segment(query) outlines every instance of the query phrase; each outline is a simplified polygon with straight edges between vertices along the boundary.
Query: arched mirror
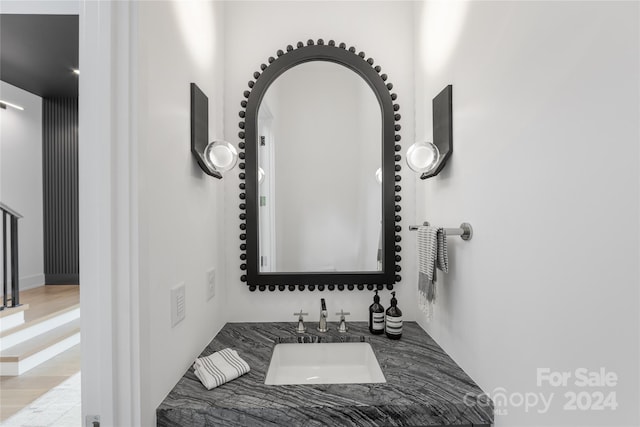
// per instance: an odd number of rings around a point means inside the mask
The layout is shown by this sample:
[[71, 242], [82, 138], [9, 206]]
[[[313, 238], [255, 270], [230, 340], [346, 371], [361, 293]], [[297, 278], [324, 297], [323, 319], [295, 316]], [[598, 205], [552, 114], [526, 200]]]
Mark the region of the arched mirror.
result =
[[241, 185], [241, 278], [252, 290], [337, 289], [391, 288], [399, 279], [400, 183], [399, 144], [400, 117], [391, 84], [372, 59], [342, 44], [309, 41], [289, 47], [261, 66], [261, 72], [256, 72], [242, 103], [240, 130]]

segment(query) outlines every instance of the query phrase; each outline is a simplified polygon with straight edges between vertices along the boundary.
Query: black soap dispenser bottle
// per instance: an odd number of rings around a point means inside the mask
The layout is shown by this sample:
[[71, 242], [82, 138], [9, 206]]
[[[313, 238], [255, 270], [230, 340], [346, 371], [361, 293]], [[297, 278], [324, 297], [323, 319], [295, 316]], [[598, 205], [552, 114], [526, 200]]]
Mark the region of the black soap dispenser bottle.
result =
[[403, 321], [402, 314], [401, 310], [397, 306], [397, 300], [395, 297], [395, 293], [393, 290], [392, 294], [391, 305], [386, 311], [385, 324], [385, 331], [388, 338], [393, 339], [400, 339], [402, 335]]
[[380, 303], [380, 298], [378, 295], [378, 291], [376, 290], [373, 300], [375, 301], [370, 305], [369, 310], [369, 329], [372, 334], [380, 334], [384, 333], [385, 317], [385, 312], [383, 307]]

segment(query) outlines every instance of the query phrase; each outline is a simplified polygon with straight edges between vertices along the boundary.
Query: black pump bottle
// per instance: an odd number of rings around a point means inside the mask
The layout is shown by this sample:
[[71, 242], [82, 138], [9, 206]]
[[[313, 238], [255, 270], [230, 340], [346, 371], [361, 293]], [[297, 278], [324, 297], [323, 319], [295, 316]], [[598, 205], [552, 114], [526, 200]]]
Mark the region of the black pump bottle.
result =
[[369, 329], [372, 334], [380, 334], [384, 333], [385, 318], [385, 314], [383, 306], [379, 303], [380, 299], [378, 295], [378, 291], [376, 290], [373, 300], [375, 301], [370, 305], [369, 310]]
[[402, 335], [403, 321], [402, 315], [402, 311], [397, 307], [397, 301], [395, 297], [395, 292], [393, 291], [390, 293], [392, 294], [391, 305], [386, 311], [385, 324], [385, 331], [388, 338], [393, 339], [400, 339]]

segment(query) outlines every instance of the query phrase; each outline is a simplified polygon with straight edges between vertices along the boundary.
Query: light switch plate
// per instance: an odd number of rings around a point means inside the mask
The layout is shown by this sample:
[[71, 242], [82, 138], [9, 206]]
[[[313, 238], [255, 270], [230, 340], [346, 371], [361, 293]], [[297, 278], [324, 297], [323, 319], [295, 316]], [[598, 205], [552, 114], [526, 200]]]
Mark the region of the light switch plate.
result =
[[207, 271], [206, 292], [207, 297], [207, 301], [210, 300], [215, 297], [216, 279], [216, 268], [212, 268]]
[[184, 283], [180, 283], [180, 284], [171, 289], [171, 317], [172, 327], [175, 326], [185, 318], [186, 309], [185, 287]]

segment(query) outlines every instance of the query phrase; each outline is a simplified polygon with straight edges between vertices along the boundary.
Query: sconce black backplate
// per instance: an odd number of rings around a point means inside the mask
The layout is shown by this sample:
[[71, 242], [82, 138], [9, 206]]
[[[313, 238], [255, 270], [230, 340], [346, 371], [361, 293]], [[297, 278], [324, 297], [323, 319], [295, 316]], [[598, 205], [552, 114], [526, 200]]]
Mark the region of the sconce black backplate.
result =
[[209, 169], [204, 160], [203, 156], [204, 150], [209, 141], [208, 130], [208, 98], [195, 83], [190, 83], [191, 99], [191, 151], [201, 169], [207, 174], [216, 178], [221, 179], [222, 177], [221, 173], [217, 171]]
[[433, 171], [421, 174], [421, 179], [426, 179], [437, 175], [444, 167], [447, 161], [452, 154], [453, 150], [452, 127], [452, 85], [448, 85], [432, 100], [433, 112], [433, 143], [437, 146], [440, 153], [440, 159], [435, 169]]

